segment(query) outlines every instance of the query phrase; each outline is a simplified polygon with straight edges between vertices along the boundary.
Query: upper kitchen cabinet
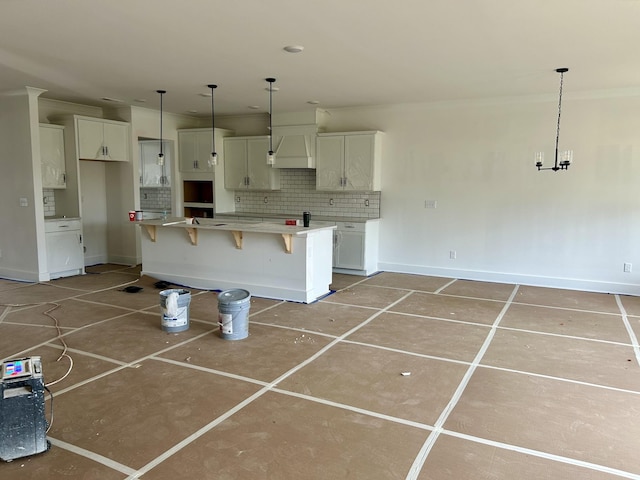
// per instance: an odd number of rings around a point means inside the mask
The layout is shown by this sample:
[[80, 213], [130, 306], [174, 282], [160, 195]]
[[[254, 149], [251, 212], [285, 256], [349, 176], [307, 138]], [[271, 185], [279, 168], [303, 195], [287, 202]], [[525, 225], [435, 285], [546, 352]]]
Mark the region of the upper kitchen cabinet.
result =
[[280, 171], [266, 164], [267, 153], [269, 149], [269, 136], [255, 136], [253, 137], [229, 137], [224, 139], [225, 165], [225, 188], [231, 190], [245, 189], [250, 190], [280, 190]]
[[381, 144], [382, 132], [369, 131], [365, 132], [358, 132], [318, 134], [316, 141], [316, 189], [327, 191], [378, 191], [381, 187], [380, 177], [381, 159]]
[[129, 152], [130, 147], [129, 136], [129, 124], [125, 122], [114, 121], [88, 117], [82, 117], [76, 116], [76, 130], [78, 146], [78, 158], [84, 160], [119, 161], [129, 161], [130, 157]]
[[164, 160], [163, 165], [158, 165], [158, 154], [160, 150], [160, 140], [142, 140], [138, 142], [140, 151], [140, 185], [143, 187], [171, 187], [171, 167], [172, 163], [171, 148], [168, 141], [163, 141], [163, 146]]
[[39, 132], [40, 136], [41, 167], [42, 181], [43, 188], [48, 188], [61, 189], [66, 188], [66, 172], [65, 161], [64, 138], [64, 126], [48, 124], [40, 124]]
[[179, 157], [179, 167], [181, 172], [211, 172], [216, 168], [209, 165], [209, 160], [212, 149], [212, 141], [211, 128], [207, 129], [191, 129], [178, 131]]

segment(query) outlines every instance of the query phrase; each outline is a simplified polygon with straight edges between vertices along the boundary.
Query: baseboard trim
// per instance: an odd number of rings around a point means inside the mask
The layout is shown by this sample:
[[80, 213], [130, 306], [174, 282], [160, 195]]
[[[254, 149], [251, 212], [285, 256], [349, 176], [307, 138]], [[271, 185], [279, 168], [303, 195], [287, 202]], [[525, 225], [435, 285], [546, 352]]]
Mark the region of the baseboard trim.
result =
[[517, 274], [505, 272], [480, 271], [413, 265], [380, 262], [378, 266], [380, 271], [435, 276], [440, 277], [492, 282], [575, 290], [614, 294], [640, 296], [640, 285], [582, 279]]

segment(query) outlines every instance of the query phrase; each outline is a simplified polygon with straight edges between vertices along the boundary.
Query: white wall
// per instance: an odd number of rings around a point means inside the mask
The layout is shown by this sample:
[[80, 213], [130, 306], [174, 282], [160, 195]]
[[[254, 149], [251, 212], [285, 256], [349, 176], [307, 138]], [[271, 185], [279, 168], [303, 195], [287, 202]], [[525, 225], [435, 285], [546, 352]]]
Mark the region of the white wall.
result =
[[[559, 149], [574, 149], [574, 163], [567, 172], [537, 171], [534, 166], [534, 151], [545, 150], [546, 164], [552, 164], [557, 111], [557, 98], [545, 98], [441, 104], [400, 105], [388, 107], [329, 110], [327, 131], [375, 129], [384, 131], [381, 210], [380, 269], [384, 270], [601, 291], [640, 294], [640, 98], [574, 98], [564, 95]], [[633, 273], [623, 273], [623, 262], [633, 263]], [[437, 209], [425, 209], [425, 200], [437, 201]], [[450, 259], [451, 250], [456, 252], [457, 259]]]
[[[48, 280], [45, 249], [44, 226], [44, 213], [42, 201], [42, 184], [41, 179], [37, 99], [42, 90], [26, 87], [17, 92], [6, 92], [0, 95], [0, 164], [3, 174], [0, 183], [0, 217], [2, 221], [0, 232], [0, 277], [33, 281]], [[20, 199], [24, 199], [27, 205], [21, 206]]]

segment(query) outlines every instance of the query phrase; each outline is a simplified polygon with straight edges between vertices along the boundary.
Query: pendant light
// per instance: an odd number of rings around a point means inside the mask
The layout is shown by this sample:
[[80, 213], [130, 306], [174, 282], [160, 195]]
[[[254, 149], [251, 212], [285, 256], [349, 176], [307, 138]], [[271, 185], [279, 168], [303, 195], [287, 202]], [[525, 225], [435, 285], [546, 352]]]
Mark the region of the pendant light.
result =
[[267, 156], [267, 165], [273, 166], [275, 163], [275, 156], [273, 151], [272, 138], [272, 99], [273, 83], [277, 80], [274, 78], [268, 78], [264, 79], [269, 83], [269, 150]]
[[559, 153], [558, 147], [559, 145], [559, 138], [561, 114], [562, 95], [563, 87], [563, 79], [564, 73], [568, 72], [569, 68], [559, 68], [554, 71], [560, 74], [560, 84], [558, 110], [557, 124], [555, 144], [555, 159], [554, 166], [543, 168], [544, 156], [544, 152], [537, 152], [535, 155], [535, 165], [539, 171], [542, 170], [551, 170], [555, 171], [562, 170], [567, 170], [573, 159], [573, 150], [566, 150]]
[[212, 135], [212, 151], [209, 158], [208, 163], [210, 168], [217, 165], [218, 158], [217, 157], [215, 142], [215, 130], [214, 107], [214, 90], [218, 86], [214, 84], [209, 84], [208, 86], [211, 90], [211, 113]]
[[164, 165], [163, 141], [163, 95], [167, 92], [164, 90], [158, 90], [156, 91], [160, 96], [160, 151], [157, 158], [157, 164], [160, 166]]

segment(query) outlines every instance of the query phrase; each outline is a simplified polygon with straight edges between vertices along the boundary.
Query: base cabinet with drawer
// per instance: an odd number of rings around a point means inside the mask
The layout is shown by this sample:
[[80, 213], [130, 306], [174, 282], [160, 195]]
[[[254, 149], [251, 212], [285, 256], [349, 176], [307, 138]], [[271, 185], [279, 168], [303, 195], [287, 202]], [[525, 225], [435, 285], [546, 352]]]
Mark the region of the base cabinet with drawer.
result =
[[47, 268], [51, 279], [75, 275], [84, 274], [84, 253], [82, 237], [81, 223], [80, 219], [56, 219], [56, 220], [45, 220], [45, 239], [47, 255]]
[[368, 276], [378, 271], [378, 245], [379, 223], [376, 219], [365, 222], [336, 222], [337, 228], [334, 233], [333, 272], [342, 273]]

